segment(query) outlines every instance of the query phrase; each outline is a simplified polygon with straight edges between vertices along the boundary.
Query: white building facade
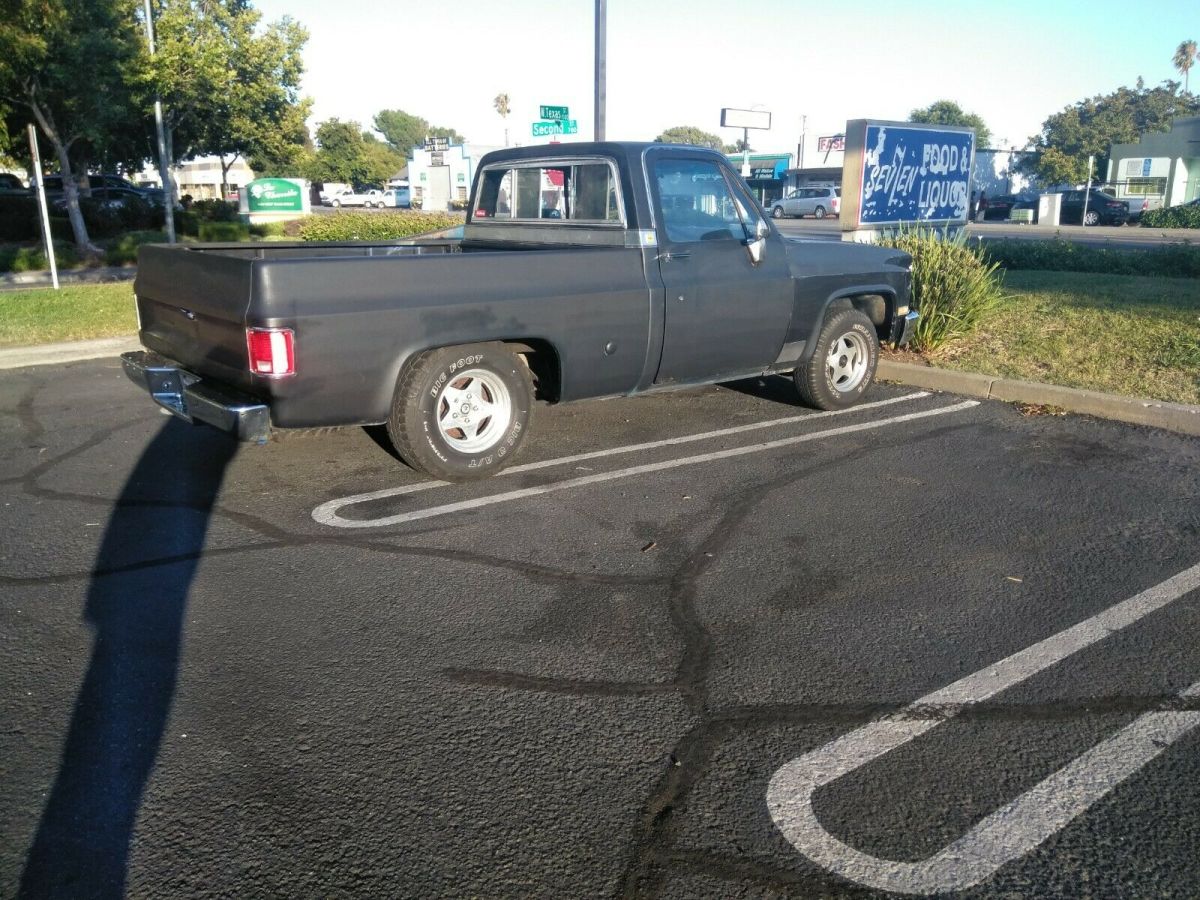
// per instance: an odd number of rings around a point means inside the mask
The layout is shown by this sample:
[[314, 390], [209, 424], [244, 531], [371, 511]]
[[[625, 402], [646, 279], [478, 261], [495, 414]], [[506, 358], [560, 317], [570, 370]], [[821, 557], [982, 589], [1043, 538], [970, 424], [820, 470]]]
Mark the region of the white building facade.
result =
[[444, 151], [431, 151], [418, 147], [413, 149], [407, 168], [407, 177], [410, 189], [412, 206], [428, 210], [442, 211], [465, 208], [470, 189], [479, 160], [484, 154], [500, 148], [495, 145], [467, 144], [450, 145]]

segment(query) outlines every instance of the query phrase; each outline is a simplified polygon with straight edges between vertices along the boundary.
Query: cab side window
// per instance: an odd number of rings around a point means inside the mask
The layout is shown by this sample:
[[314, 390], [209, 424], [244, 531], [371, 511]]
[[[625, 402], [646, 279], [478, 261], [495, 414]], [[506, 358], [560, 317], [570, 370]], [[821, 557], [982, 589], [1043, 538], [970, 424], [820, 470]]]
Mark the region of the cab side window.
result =
[[655, 163], [655, 175], [661, 207], [661, 216], [668, 240], [682, 243], [716, 240], [743, 240], [746, 234], [743, 220], [744, 210], [731, 193], [719, 165], [702, 160], [664, 159]]

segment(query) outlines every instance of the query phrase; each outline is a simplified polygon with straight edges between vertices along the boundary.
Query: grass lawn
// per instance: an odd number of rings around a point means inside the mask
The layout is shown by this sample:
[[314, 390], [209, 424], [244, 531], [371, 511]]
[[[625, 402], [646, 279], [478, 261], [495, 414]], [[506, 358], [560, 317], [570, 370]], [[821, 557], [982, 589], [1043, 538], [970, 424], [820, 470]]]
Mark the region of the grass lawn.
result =
[[15, 346], [106, 337], [135, 333], [137, 329], [132, 281], [105, 284], [64, 286], [58, 291], [46, 288], [0, 292], [0, 346]]
[[986, 319], [976, 334], [949, 344], [928, 357], [932, 365], [998, 376], [1182, 403], [1200, 404], [1200, 280], [1190, 279], [1032, 271], [1009, 271], [1005, 278], [1006, 301]]

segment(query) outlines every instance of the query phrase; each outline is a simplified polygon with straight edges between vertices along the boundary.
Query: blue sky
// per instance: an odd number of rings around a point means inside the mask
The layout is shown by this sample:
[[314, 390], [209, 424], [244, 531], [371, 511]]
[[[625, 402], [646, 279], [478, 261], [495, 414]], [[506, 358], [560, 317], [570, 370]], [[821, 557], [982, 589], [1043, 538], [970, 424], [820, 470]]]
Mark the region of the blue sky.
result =
[[[720, 107], [765, 108], [773, 113], [773, 129], [751, 139], [757, 150], [794, 152], [805, 115], [809, 137], [837, 133], [849, 118], [905, 119], [911, 109], [947, 98], [982, 116], [993, 132], [993, 146], [1023, 146], [1048, 115], [1083, 98], [1134, 83], [1140, 74], [1150, 86], [1178, 76], [1170, 61], [1180, 40], [1200, 37], [1200, 3], [1171, 0], [1144, 2], [1029, 0], [837, 4], [771, 0], [744, 3], [703, 0], [608, 0], [608, 138], [649, 140], [669, 125], [696, 125], [733, 141], [741, 133], [718, 128]], [[477, 143], [502, 144], [504, 124], [492, 107], [492, 97], [504, 90], [514, 101], [508, 124], [513, 140], [528, 144], [539, 104], [568, 105], [579, 124], [579, 140], [592, 138], [593, 0], [345, 0], [256, 0], [268, 21], [287, 14], [309, 27], [304, 92], [315, 100], [313, 122], [335, 117], [368, 125], [377, 110], [397, 107], [458, 130]], [[1192, 87], [1200, 92], [1200, 66], [1196, 66]]]

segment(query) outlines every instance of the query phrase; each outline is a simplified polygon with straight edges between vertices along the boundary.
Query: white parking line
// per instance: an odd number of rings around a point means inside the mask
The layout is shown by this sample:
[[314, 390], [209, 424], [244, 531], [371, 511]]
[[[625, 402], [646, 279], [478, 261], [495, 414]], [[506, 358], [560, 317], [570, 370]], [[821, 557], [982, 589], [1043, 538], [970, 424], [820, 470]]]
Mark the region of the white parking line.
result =
[[[766, 802], [777, 827], [797, 850], [826, 869], [872, 888], [911, 894], [931, 894], [971, 887], [991, 876], [1003, 865], [1029, 852], [1200, 724], [1200, 711], [1162, 711], [1147, 713], [991, 815], [937, 854], [916, 863], [882, 859], [859, 851], [838, 840], [822, 827], [813, 807], [813, 794], [819, 789], [936, 727], [945, 720], [901, 714], [872, 722], [784, 765], [771, 777]], [[960, 706], [982, 702], [1134, 623], [1200, 587], [1200, 563], [1076, 625], [917, 700], [910, 708], [949, 704]], [[1200, 697], [1200, 681], [1182, 692], [1181, 697]]]
[[[762, 452], [824, 438], [877, 429], [910, 421], [962, 411], [979, 405], [978, 401], [965, 401], [950, 406], [873, 421], [702, 454], [624, 468], [471, 499], [368, 520], [349, 520], [338, 516], [328, 503], [314, 510], [312, 517], [323, 524], [346, 528], [364, 528], [381, 527], [421, 520], [574, 488], [645, 474]], [[333, 501], [343, 507], [348, 501]], [[666, 445], [662, 441], [653, 446]], [[367, 495], [360, 495], [359, 502]]]
[[[612, 456], [734, 435], [760, 429], [804, 422], [863, 411], [930, 396], [928, 392], [916, 392], [841, 410], [809, 413], [654, 441], [609, 448], [515, 466], [501, 471], [497, 476], [517, 474]], [[349, 496], [324, 503], [313, 509], [312, 516], [318, 523], [339, 527], [377, 527], [373, 521], [365, 526], [355, 524], [356, 520], [343, 519], [338, 514], [339, 510], [351, 505], [399, 496], [439, 487], [449, 486], [449, 482], [435, 480]]]

